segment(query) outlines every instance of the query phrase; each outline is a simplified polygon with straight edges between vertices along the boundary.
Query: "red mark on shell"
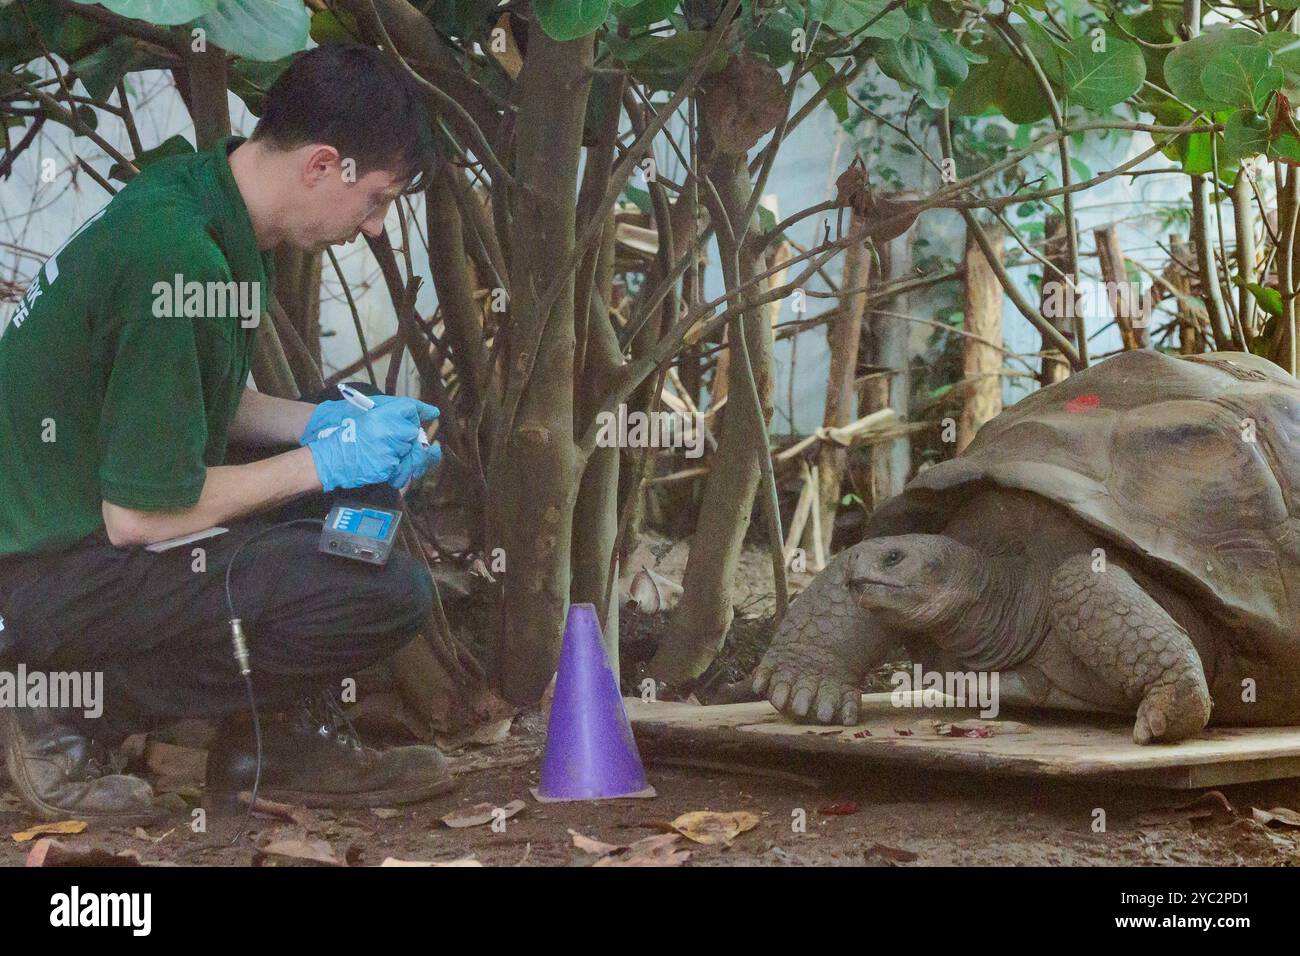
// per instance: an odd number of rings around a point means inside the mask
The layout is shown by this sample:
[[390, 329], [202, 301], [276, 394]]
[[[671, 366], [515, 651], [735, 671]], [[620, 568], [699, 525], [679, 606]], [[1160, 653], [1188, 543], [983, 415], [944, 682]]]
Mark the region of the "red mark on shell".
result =
[[1066, 402], [1065, 406], [1066, 412], [1075, 413], [1087, 412], [1100, 406], [1100, 399], [1098, 395], [1089, 393], [1078, 396]]

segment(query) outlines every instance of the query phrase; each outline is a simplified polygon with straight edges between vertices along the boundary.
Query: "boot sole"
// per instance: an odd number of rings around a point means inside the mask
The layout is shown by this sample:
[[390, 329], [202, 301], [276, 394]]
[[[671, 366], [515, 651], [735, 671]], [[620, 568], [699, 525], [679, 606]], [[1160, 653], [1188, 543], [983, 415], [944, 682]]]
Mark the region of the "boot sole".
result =
[[259, 789], [259, 798], [310, 808], [338, 808], [342, 809], [380, 807], [417, 803], [448, 793], [456, 787], [455, 777], [446, 777], [423, 786], [357, 793], [325, 793], [268, 788]]
[[0, 708], [0, 734], [4, 740], [6, 769], [18, 795], [42, 820], [49, 822], [77, 820], [115, 825], [141, 825], [156, 822], [160, 814], [156, 808], [148, 812], [115, 814], [103, 813], [83, 813], [67, 810], [45, 802], [38, 797], [26, 773], [25, 762], [17, 742], [21, 733], [12, 714], [5, 708]]

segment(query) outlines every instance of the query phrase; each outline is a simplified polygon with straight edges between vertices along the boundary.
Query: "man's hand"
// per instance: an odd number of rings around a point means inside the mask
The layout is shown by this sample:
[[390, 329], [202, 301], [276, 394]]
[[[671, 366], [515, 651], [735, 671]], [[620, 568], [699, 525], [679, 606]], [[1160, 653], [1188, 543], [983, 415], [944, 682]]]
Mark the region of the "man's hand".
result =
[[401, 490], [409, 483], [422, 477], [429, 468], [439, 463], [442, 456], [440, 446], [436, 443], [426, 446], [418, 442], [402, 460], [389, 483], [392, 487]]
[[[317, 404], [298, 441], [300, 445], [306, 445], [317, 438], [320, 432], [328, 428], [339, 426], [345, 418], [355, 418], [364, 412], [344, 400], [333, 400]], [[378, 394], [367, 397], [376, 405], [372, 411], [377, 411], [381, 408], [394, 405], [412, 406], [421, 422], [431, 422], [439, 417], [440, 413], [438, 407], [410, 398]]]
[[309, 441], [306, 446], [311, 451], [323, 490], [329, 492], [339, 488], [353, 488], [392, 480], [408, 454], [419, 445], [421, 403], [409, 400], [405, 402], [392, 402], [364, 411], [348, 406], [352, 414], [342, 418], [338, 428], [326, 437]]

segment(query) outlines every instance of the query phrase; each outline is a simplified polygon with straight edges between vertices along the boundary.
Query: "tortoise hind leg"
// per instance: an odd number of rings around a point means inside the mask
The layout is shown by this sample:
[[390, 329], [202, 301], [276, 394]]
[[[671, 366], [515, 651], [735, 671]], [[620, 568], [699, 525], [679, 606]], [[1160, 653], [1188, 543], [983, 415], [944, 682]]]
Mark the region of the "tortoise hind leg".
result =
[[1099, 679], [1122, 693], [1138, 709], [1132, 737], [1139, 744], [1174, 741], [1198, 734], [1209, 721], [1211, 700], [1201, 660], [1187, 632], [1122, 568], [1111, 563], [1104, 571], [1093, 571], [1091, 557], [1079, 554], [1060, 564], [1051, 581], [1050, 606], [1052, 633]]

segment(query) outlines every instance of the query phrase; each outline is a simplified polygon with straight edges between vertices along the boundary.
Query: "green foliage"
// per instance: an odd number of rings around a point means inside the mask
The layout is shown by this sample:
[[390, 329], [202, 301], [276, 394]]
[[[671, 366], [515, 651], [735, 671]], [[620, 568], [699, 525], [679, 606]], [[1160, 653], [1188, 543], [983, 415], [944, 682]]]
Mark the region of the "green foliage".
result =
[[[1164, 76], [1170, 92], [1189, 106], [1202, 110], [1227, 109], [1249, 105], [1245, 98], [1240, 102], [1232, 95], [1221, 98], [1211, 93], [1203, 84], [1203, 78], [1207, 77], [1217, 56], [1242, 47], [1252, 47], [1258, 43], [1259, 34], [1243, 29], [1210, 29], [1200, 36], [1179, 46], [1167, 56], [1164, 66]], [[1211, 83], [1220, 88], [1215, 80], [1211, 79]]]
[[614, 0], [614, 15], [621, 26], [632, 28], [646, 27], [664, 20], [677, 8], [679, 0]]
[[283, 70], [288, 66], [292, 57], [286, 57], [279, 60], [267, 62], [245, 59], [236, 59], [231, 67], [229, 87], [245, 104], [253, 115], [260, 116], [265, 95]]
[[27, 4], [23, 6], [16, 3], [0, 8], [0, 70], [7, 70], [41, 56], [44, 48], [73, 59], [77, 52], [89, 45], [101, 32], [98, 27], [80, 16], [70, 15], [48, 4]]
[[[703, 52], [709, 40], [709, 32], [704, 30], [693, 30], [662, 36], [642, 36], [628, 40], [612, 35], [605, 38], [612, 55], [628, 66], [636, 79], [656, 89], [674, 89], [687, 74]], [[725, 48], [717, 50], [707, 67], [707, 72], [714, 72], [726, 66], [728, 54]]]
[[1060, 53], [1064, 73], [1065, 93], [1070, 103], [1094, 110], [1103, 110], [1123, 102], [1141, 89], [1146, 75], [1146, 65], [1140, 50], [1135, 44], [1107, 36], [1098, 37], [1084, 36], [1071, 41]]
[[[171, 156], [191, 154], [195, 151], [193, 145], [184, 137], [178, 134], [171, 137], [154, 148], [145, 151], [135, 158], [134, 163], [138, 169], [142, 169], [154, 162]], [[110, 169], [109, 177], [121, 181], [128, 181], [127, 171], [115, 162]]]
[[110, 11], [126, 17], [164, 26], [188, 23], [213, 11], [218, 6], [218, 0], [75, 0], [79, 3], [99, 2]]
[[355, 18], [346, 10], [321, 10], [312, 12], [309, 29], [310, 38], [318, 44], [342, 42], [355, 42], [359, 34]]
[[307, 9], [301, 0], [218, 0], [215, 7], [194, 24], [206, 30], [209, 41], [242, 58], [263, 62], [275, 61], [304, 49], [307, 43], [310, 19]]
[[970, 62], [981, 63], [984, 57], [960, 46], [934, 24], [927, 8], [920, 6], [908, 8], [908, 33], [895, 41], [873, 40], [878, 65], [883, 73], [917, 92], [930, 107], [940, 110], [949, 103], [950, 90], [967, 79]]
[[611, 8], [611, 0], [534, 0], [533, 9], [544, 32], [550, 37], [558, 41], [570, 40], [589, 35], [605, 23]]
[[891, 40], [898, 40], [908, 35], [912, 31], [908, 15], [901, 7], [884, 13], [889, 5], [889, 0], [809, 0], [808, 7], [812, 19], [818, 21], [837, 33]]

